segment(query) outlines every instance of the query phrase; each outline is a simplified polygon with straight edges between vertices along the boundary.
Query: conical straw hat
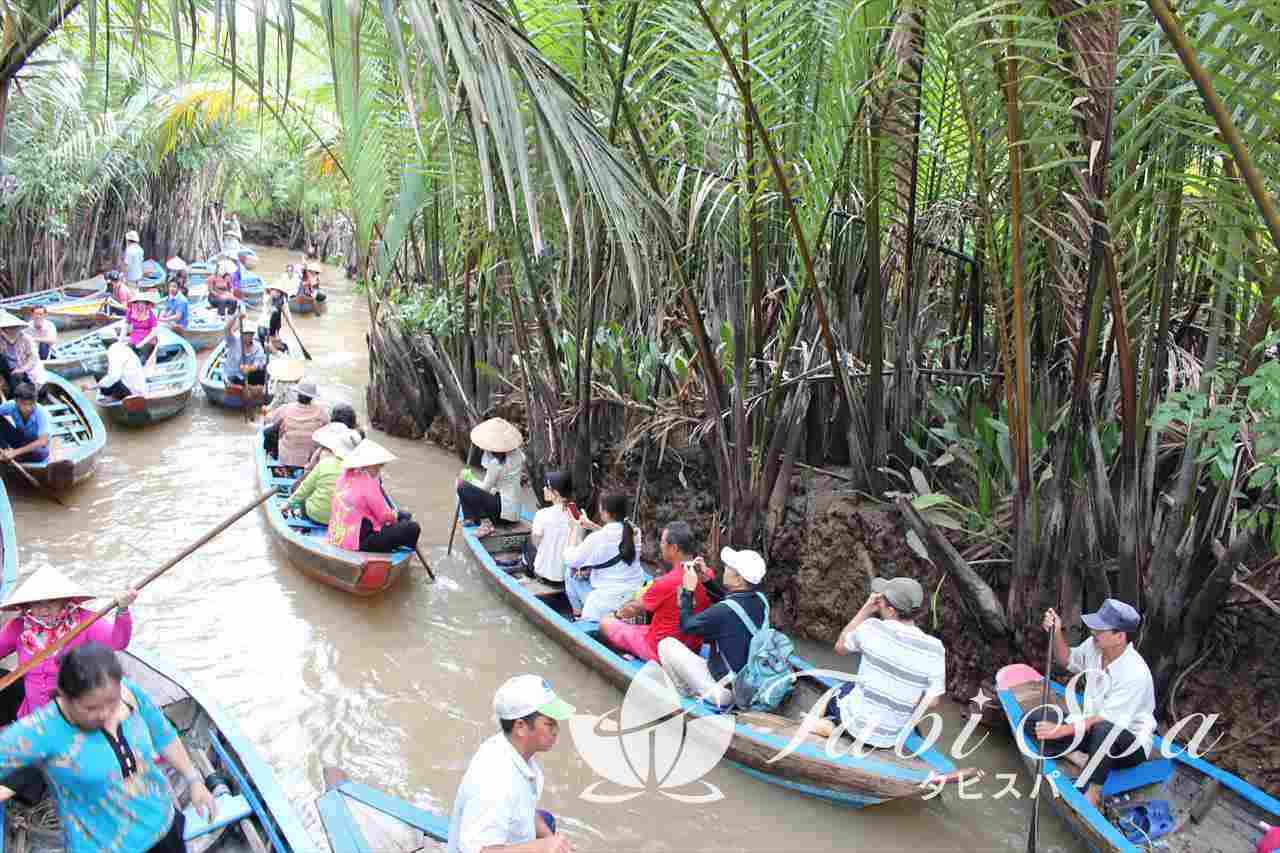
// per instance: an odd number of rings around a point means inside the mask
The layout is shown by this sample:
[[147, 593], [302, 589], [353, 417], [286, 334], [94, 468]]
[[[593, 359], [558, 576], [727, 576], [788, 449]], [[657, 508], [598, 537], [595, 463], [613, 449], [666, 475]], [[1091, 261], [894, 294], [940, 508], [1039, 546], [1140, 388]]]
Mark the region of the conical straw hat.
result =
[[279, 291], [288, 296], [293, 296], [297, 294], [298, 287], [292, 276], [286, 273], [281, 275], [271, 283], [266, 285], [266, 289]]
[[369, 439], [365, 439], [350, 453], [344, 459], [342, 465], [343, 469], [352, 469], [384, 464], [393, 461], [398, 458], [377, 443]]
[[484, 450], [496, 453], [505, 453], [513, 451], [523, 444], [523, 438], [518, 428], [502, 418], [491, 418], [474, 427], [470, 434], [472, 443]]
[[334, 421], [313, 432], [312, 437], [315, 442], [331, 451], [340, 459], [345, 459], [355, 450], [362, 440], [358, 432], [349, 428], [344, 424]]
[[71, 581], [57, 569], [50, 565], [38, 569], [18, 587], [15, 591], [0, 607], [6, 609], [28, 605], [43, 601], [60, 600], [68, 599], [82, 601], [98, 597]]
[[182, 271], [187, 269], [188, 267], [184, 260], [181, 257], [175, 256], [167, 260], [165, 265], [167, 270], [172, 271]]
[[304, 374], [305, 366], [303, 359], [289, 358], [276, 358], [271, 360], [268, 369], [269, 374], [279, 382], [298, 382]]
[[29, 324], [24, 320], [3, 309], [0, 309], [0, 328], [18, 328], [27, 327]]

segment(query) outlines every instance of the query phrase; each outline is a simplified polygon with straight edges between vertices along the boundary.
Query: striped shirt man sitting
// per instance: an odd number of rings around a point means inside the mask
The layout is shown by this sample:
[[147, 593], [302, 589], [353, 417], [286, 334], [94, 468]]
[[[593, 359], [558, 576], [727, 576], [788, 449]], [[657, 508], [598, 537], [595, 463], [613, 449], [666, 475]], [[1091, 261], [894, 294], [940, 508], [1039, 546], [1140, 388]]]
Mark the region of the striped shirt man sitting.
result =
[[854, 738], [876, 748], [891, 748], [910, 733], [906, 731], [918, 705], [922, 712], [935, 704], [945, 691], [945, 648], [939, 639], [926, 634], [914, 623], [924, 603], [923, 589], [915, 579], [901, 577], [887, 580], [878, 578], [872, 581], [872, 594], [841, 633], [834, 646], [835, 653], [843, 655], [857, 653], [862, 655], [856, 681], [845, 684], [828, 705], [826, 713], [830, 723], [815, 730], [820, 735], [827, 736], [840, 724]]

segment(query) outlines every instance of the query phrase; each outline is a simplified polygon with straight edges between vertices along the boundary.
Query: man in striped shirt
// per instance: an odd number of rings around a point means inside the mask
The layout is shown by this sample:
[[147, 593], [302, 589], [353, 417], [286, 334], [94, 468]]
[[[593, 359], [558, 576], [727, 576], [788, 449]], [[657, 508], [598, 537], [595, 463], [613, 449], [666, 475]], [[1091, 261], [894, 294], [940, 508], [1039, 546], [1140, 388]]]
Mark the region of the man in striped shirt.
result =
[[918, 706], [922, 712], [935, 704], [945, 691], [945, 648], [939, 639], [925, 634], [915, 623], [922, 610], [924, 599], [922, 586], [912, 578], [873, 579], [871, 596], [842, 631], [833, 648], [838, 655], [862, 653], [856, 681], [845, 684], [828, 705], [826, 722], [815, 730], [824, 737], [841, 725], [854, 738], [876, 748], [891, 748], [909, 735], [908, 726]]

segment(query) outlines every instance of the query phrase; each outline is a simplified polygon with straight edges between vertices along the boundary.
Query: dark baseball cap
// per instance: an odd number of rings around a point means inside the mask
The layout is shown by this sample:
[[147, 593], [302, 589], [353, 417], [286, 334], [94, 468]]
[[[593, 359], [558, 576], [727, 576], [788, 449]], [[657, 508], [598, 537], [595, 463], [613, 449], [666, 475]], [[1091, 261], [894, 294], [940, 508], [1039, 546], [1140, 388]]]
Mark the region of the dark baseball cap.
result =
[[1086, 626], [1092, 630], [1109, 631], [1134, 631], [1139, 627], [1141, 620], [1139, 612], [1127, 603], [1113, 598], [1107, 598], [1096, 612], [1082, 615], [1082, 620]]

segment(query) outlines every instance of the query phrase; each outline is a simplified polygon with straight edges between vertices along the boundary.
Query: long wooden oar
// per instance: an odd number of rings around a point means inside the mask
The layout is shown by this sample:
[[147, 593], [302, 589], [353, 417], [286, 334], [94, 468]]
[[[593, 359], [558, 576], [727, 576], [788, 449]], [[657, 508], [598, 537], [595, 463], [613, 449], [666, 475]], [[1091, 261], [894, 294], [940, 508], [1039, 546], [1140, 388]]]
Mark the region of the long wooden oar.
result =
[[[436, 578], [430, 566], [421, 553], [420, 549], [415, 544], [414, 551], [423, 565], [431, 581], [434, 583]], [[380, 491], [383, 493], [384, 500], [389, 508], [395, 509], [395, 505], [379, 483]]]
[[[114, 599], [56, 642], [42, 650], [22, 664], [16, 670], [0, 679], [0, 692], [27, 674], [26, 673], [60, 652], [72, 641], [100, 619], [109, 614], [117, 606]], [[131, 588], [141, 590], [275, 494], [273, 489], [261, 493], [250, 503], [238, 510], [162, 566], [152, 572]]]
[[460, 497], [455, 510], [447, 551], [447, 555], [451, 555], [452, 547], [455, 537], [461, 513], [460, 502]]
[[[1044, 672], [1044, 681], [1040, 705], [1041, 708], [1047, 708], [1049, 701], [1049, 690], [1058, 625], [1056, 619], [1054, 626], [1048, 633], [1048, 646], [1047, 657]], [[1036, 853], [1038, 846], [1038, 824], [1040, 800], [1039, 791], [1039, 785], [1036, 785], [1033, 801], [1026, 848], [1027, 853]], [[1038, 753], [1034, 777], [1038, 780], [1043, 772], [1044, 752], [1044, 739], [1037, 737]]]
[[292, 322], [291, 315], [286, 308], [281, 308], [282, 314], [290, 329], [293, 333], [295, 338], [304, 357], [308, 360], [314, 360], [301, 340]]

